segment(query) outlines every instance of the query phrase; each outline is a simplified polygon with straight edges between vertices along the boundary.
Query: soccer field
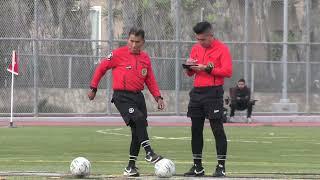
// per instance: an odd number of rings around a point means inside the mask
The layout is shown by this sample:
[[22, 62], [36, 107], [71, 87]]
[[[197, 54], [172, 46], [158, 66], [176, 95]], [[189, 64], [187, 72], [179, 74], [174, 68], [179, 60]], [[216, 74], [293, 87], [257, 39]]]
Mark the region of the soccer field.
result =
[[[14, 178], [6, 175], [14, 175], [18, 172], [44, 172], [59, 173], [63, 175], [69, 174], [69, 165], [72, 159], [79, 156], [87, 157], [92, 163], [92, 177], [121, 177], [124, 168], [127, 164], [128, 156], [128, 147], [131, 139], [129, 128], [123, 126], [119, 127], [34, 127], [0, 128], [0, 177]], [[283, 127], [262, 126], [258, 127], [225, 127], [228, 139], [228, 159], [226, 165], [227, 177], [249, 177], [299, 178], [320, 178], [320, 136], [318, 127]], [[192, 166], [192, 158], [190, 146], [190, 127], [148, 127], [152, 145], [156, 152], [174, 161], [178, 175], [182, 174]], [[212, 175], [216, 163], [215, 145], [210, 129], [205, 127], [204, 164], [206, 175]], [[144, 151], [142, 147], [137, 164], [143, 177], [153, 175], [154, 167], [144, 161]]]

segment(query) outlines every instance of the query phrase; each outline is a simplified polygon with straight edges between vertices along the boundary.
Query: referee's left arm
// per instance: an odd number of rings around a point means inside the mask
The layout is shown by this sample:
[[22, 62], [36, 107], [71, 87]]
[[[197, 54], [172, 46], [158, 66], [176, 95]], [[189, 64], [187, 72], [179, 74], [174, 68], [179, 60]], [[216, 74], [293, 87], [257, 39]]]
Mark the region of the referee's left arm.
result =
[[211, 72], [210, 74], [215, 75], [213, 76], [230, 77], [232, 76], [232, 60], [231, 55], [228, 48], [226, 48], [228, 47], [224, 48], [222, 54], [220, 58], [221, 58], [221, 66], [219, 67], [214, 67]]

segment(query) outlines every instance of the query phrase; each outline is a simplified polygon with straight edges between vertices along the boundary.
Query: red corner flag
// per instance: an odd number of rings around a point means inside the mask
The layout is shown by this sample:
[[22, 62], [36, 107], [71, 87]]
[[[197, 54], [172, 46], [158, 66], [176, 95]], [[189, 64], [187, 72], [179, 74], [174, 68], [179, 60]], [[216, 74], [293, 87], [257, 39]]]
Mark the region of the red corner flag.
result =
[[16, 52], [15, 49], [12, 53], [12, 63], [10, 64], [8, 69], [7, 70], [12, 73], [16, 75], [18, 75], [18, 57]]

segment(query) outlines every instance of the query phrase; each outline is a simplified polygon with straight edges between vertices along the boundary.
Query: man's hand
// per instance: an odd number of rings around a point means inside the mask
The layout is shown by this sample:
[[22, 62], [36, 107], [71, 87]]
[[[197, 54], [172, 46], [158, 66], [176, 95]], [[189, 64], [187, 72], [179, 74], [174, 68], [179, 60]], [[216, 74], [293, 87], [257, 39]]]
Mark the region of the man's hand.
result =
[[159, 98], [157, 102], [158, 104], [158, 108], [159, 110], [163, 110], [165, 107], [164, 101], [163, 100]]
[[184, 69], [184, 72], [186, 75], [191, 71], [193, 70], [189, 69]]
[[95, 98], [96, 94], [96, 92], [92, 91], [91, 89], [88, 93], [88, 96], [89, 100], [93, 100]]
[[197, 64], [198, 60], [189, 58], [186, 60], [186, 64], [190, 65], [194, 65]]
[[191, 66], [190, 68], [195, 71], [204, 71], [206, 67], [206, 65], [202, 64], [197, 64], [197, 66]]

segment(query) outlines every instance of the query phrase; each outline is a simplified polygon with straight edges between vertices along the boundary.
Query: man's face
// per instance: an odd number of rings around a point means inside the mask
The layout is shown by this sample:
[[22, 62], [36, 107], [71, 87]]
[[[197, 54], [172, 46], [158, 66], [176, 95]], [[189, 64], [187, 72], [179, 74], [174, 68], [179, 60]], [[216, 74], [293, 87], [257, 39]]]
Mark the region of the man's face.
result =
[[245, 87], [245, 83], [243, 82], [238, 82], [237, 84], [240, 89], [243, 89]]
[[141, 36], [136, 36], [133, 34], [132, 33], [129, 37], [128, 42], [127, 44], [129, 48], [131, 53], [138, 54], [142, 48], [144, 44], [145, 41], [144, 40]]
[[211, 44], [212, 38], [213, 40], [213, 36], [210, 32], [206, 32], [201, 34], [196, 34], [196, 39], [200, 45], [204, 48], [206, 48], [210, 46]]

